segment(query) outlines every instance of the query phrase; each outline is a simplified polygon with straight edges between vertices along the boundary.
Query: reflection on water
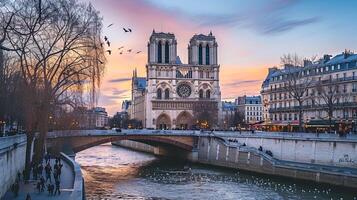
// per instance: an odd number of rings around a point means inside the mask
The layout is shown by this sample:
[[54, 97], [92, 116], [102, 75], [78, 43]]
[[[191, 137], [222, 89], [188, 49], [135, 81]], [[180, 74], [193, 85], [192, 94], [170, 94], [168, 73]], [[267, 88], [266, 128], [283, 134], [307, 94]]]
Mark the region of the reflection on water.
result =
[[78, 153], [75, 160], [80, 163], [84, 174], [87, 199], [200, 199], [215, 199], [219, 200], [228, 199], [240, 199], [244, 200], [249, 199], [318, 199], [356, 199], [357, 194], [350, 190], [345, 190], [326, 185], [319, 185], [312, 183], [293, 181], [290, 179], [283, 179], [240, 172], [236, 170], [211, 168], [207, 166], [194, 165], [190, 165], [191, 170], [187, 170], [187, 164], [183, 161], [158, 159], [151, 155], [133, 151], [114, 146], [110, 144], [100, 145]]

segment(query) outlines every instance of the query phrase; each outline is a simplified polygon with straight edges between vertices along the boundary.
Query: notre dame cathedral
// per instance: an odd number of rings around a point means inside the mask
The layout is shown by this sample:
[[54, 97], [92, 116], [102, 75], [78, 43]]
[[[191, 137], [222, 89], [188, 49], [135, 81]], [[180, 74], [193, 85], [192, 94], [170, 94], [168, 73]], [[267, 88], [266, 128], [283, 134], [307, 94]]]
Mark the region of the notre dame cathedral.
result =
[[218, 127], [221, 120], [219, 118], [221, 95], [219, 81], [219, 73], [220, 67], [217, 62], [217, 43], [215, 37], [210, 33], [206, 35], [201, 34], [193, 36], [190, 40], [188, 46], [188, 64], [183, 64], [177, 54], [177, 42], [174, 34], [153, 31], [148, 42], [148, 62], [146, 66], [146, 77], [138, 77], [135, 69], [132, 80], [132, 101], [130, 111], [131, 118], [136, 119], [141, 121], [144, 128], [169, 129], [175, 129], [210, 128]]

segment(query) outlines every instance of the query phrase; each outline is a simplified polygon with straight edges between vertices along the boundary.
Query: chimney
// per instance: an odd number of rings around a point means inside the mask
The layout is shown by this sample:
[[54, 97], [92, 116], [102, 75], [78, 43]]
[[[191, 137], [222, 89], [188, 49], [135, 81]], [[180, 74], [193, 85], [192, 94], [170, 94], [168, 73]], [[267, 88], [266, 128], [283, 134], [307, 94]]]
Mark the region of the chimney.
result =
[[278, 70], [277, 67], [270, 67], [272, 68], [268, 68], [268, 73], [270, 74]]
[[323, 59], [324, 63], [328, 62], [332, 56], [327, 54], [326, 53], [323, 57]]
[[346, 49], [344, 53], [343, 51], [344, 59], [346, 59], [351, 55], [354, 53], [352, 52], [351, 51]]

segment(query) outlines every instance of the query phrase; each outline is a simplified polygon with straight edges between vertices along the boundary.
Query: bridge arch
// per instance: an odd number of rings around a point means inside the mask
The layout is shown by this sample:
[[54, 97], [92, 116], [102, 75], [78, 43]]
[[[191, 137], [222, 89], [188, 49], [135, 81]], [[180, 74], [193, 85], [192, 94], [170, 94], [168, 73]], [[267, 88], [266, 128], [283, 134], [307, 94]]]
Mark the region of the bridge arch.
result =
[[194, 144], [197, 143], [195, 138], [187, 136], [165, 136], [135, 135], [100, 136], [92, 135], [94, 136], [89, 135], [85, 136], [68, 136], [64, 137], [48, 138], [47, 140], [49, 151], [56, 152], [62, 151], [70, 154], [73, 153], [77, 153], [86, 149], [103, 144], [123, 140], [128, 140], [135, 141], [147, 144], [156, 147], [171, 147], [185, 151], [192, 151]]

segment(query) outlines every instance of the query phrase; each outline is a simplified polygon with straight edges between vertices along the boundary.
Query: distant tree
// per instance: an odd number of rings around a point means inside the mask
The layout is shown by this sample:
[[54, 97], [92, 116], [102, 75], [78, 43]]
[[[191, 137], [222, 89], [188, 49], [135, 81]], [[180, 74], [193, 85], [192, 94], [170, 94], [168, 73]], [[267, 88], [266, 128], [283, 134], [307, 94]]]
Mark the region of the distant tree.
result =
[[338, 82], [338, 80], [326, 79], [328, 80], [319, 80], [316, 85], [316, 89], [318, 93], [318, 102], [317, 102], [320, 107], [326, 108], [326, 110], [329, 122], [329, 132], [333, 131], [332, 130], [332, 121], [334, 117], [333, 114], [336, 109], [340, 106], [344, 104], [349, 102], [350, 95], [351, 94], [347, 92], [346, 88], [341, 88]]
[[305, 100], [305, 94], [308, 93], [308, 90], [312, 83], [312, 81], [311, 77], [305, 74], [303, 70], [300, 69], [303, 65], [303, 59], [301, 58], [296, 54], [287, 54], [281, 57], [281, 62], [284, 66], [285, 70], [285, 73], [281, 75], [284, 76], [285, 80], [284, 87], [291, 97], [296, 101], [298, 105], [297, 106], [299, 114], [299, 131], [303, 131], [304, 128], [303, 123], [303, 104]]
[[112, 128], [116, 128], [114, 127], [121, 128], [127, 128], [128, 126], [129, 121], [128, 114], [126, 113], [116, 113], [113, 117], [109, 119], [109, 126]]
[[237, 110], [236, 110], [233, 116], [233, 118], [231, 126], [236, 127], [244, 127], [246, 125], [245, 122], [245, 117], [244, 113]]
[[205, 101], [206, 100], [201, 100], [193, 104], [193, 114], [194, 120], [199, 128], [204, 129], [214, 128], [218, 127], [218, 107], [217, 102]]

